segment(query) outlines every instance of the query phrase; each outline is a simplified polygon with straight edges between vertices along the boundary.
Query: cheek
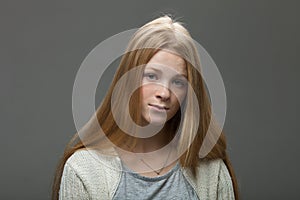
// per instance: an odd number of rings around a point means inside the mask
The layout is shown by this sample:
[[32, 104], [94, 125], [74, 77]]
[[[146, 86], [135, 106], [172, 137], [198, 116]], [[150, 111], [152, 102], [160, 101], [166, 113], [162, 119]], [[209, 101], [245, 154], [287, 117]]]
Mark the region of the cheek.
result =
[[186, 92], [184, 91], [179, 91], [181, 92], [176, 92], [176, 94], [174, 94], [175, 98], [175, 101], [179, 104], [183, 102], [185, 100], [186, 96]]
[[151, 91], [149, 87], [148, 88], [146, 84], [145, 86], [142, 86], [140, 90], [141, 100], [144, 100], [148, 98], [151, 93]]

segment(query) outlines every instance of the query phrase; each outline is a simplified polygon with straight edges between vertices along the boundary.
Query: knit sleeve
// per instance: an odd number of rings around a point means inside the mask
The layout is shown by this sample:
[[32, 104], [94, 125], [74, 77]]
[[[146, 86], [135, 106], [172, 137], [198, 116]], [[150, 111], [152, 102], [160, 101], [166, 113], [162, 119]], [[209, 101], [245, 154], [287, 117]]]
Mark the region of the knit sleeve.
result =
[[66, 163], [64, 167], [64, 168], [61, 180], [59, 195], [59, 200], [85, 200], [89, 199], [87, 191], [82, 181], [76, 173], [74, 169], [67, 163]]
[[233, 200], [235, 199], [234, 194], [233, 186], [231, 177], [227, 168], [224, 162], [221, 162], [220, 170], [219, 175], [218, 196], [217, 194], [218, 198], [216, 199], [221, 200]]

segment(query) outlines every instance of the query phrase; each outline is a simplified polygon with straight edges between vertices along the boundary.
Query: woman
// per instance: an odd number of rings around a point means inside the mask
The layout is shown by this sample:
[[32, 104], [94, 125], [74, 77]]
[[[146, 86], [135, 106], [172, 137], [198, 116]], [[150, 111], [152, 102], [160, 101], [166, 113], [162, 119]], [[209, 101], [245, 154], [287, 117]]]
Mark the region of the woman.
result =
[[85, 127], [76, 134], [67, 147], [57, 169], [53, 187], [53, 199], [238, 199], [237, 182], [226, 151], [226, 142], [223, 132], [220, 136], [210, 152], [204, 157], [199, 156], [200, 147], [205, 137], [216, 137], [220, 130], [212, 115], [210, 104], [200, 72], [200, 61], [197, 51], [189, 33], [180, 23], [173, 21], [168, 15], [154, 20], [141, 27], [133, 36], [130, 41], [126, 52], [123, 56], [108, 92], [95, 114]]

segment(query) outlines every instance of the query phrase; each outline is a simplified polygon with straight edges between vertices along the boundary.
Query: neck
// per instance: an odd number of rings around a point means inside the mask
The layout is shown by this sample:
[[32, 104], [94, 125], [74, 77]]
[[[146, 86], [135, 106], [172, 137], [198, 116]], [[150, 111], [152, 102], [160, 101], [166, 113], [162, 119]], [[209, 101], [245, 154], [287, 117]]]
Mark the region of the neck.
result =
[[166, 145], [170, 142], [170, 134], [168, 131], [168, 129], [166, 125], [162, 130], [153, 136], [148, 138], [139, 138], [136, 140], [136, 144], [133, 152], [144, 153], [150, 152], [160, 149]]

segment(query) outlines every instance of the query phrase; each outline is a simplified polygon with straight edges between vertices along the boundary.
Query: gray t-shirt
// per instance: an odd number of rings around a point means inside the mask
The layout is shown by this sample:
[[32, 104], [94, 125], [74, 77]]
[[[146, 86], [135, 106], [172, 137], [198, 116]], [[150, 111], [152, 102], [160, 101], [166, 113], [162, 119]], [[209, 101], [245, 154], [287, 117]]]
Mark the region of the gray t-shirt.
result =
[[118, 187], [116, 192], [113, 198], [115, 200], [154, 200], [177, 200], [182, 199], [199, 200], [195, 191], [188, 182], [183, 175], [180, 169], [180, 165], [178, 162], [169, 172], [161, 176], [155, 177], [146, 177], [134, 172], [126, 167], [127, 166], [122, 165], [123, 169], [121, 180]]

